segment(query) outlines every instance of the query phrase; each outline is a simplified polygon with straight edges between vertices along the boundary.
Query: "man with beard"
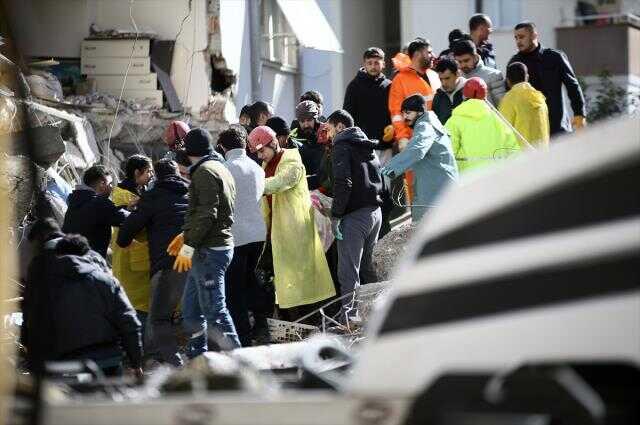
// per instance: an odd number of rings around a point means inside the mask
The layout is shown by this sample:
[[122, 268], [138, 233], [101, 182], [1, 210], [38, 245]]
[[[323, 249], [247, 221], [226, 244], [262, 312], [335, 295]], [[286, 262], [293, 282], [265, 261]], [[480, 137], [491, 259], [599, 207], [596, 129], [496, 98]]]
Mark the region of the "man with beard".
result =
[[[548, 108], [550, 128], [550, 132], [552, 136], [584, 127], [586, 123], [585, 99], [580, 85], [565, 53], [559, 50], [543, 47], [540, 43], [535, 24], [531, 22], [522, 22], [514, 27], [514, 35], [518, 52], [510, 59], [509, 64], [520, 62], [527, 66], [530, 84], [545, 96]], [[563, 84], [566, 89], [574, 116], [569, 124], [569, 113], [566, 109], [565, 96], [562, 89]]]
[[422, 38], [417, 38], [409, 44], [406, 57], [394, 58], [394, 66], [398, 72], [393, 79], [390, 89], [388, 104], [392, 122], [395, 130], [394, 135], [400, 151], [404, 149], [411, 137], [411, 129], [406, 125], [402, 115], [401, 106], [405, 98], [413, 94], [421, 94], [427, 98], [427, 109], [431, 109], [431, 105], [434, 93], [440, 86], [439, 76], [432, 69], [434, 57], [430, 42]]
[[[431, 109], [434, 93], [441, 85], [437, 73], [431, 69], [434, 59], [433, 51], [430, 42], [422, 38], [417, 38], [408, 45], [407, 55], [397, 55], [394, 59], [394, 66], [398, 72], [393, 79], [389, 95], [389, 109], [394, 130], [394, 137], [397, 143], [397, 150], [402, 151], [407, 145], [412, 134], [412, 129], [405, 124], [401, 109], [402, 103], [407, 96], [418, 94], [425, 96], [427, 100], [427, 109]], [[413, 174], [408, 169], [405, 178], [407, 186], [406, 193], [409, 199], [413, 199], [414, 194], [413, 185]]]
[[453, 47], [453, 54], [465, 78], [479, 77], [486, 83], [489, 89], [488, 99], [496, 108], [505, 93], [505, 79], [501, 71], [492, 68], [485, 65], [475, 46], [474, 42], [469, 40], [462, 40], [457, 42]]
[[358, 72], [356, 76], [349, 84], [346, 89], [343, 108], [350, 113], [354, 120], [356, 126], [363, 130], [367, 137], [371, 139], [382, 140], [385, 127], [391, 123], [387, 108], [389, 92], [391, 82], [383, 73], [385, 66], [385, 56], [383, 50], [377, 47], [370, 47], [363, 54], [363, 66]]
[[469, 25], [470, 37], [477, 47], [477, 51], [486, 66], [492, 68], [497, 69], [494, 46], [488, 41], [489, 37], [493, 30], [491, 20], [489, 16], [485, 14], [474, 14], [469, 21]]
[[318, 131], [320, 127], [318, 106], [314, 101], [306, 100], [299, 103], [296, 108], [296, 117], [299, 123], [299, 127], [294, 137], [296, 141], [302, 143], [299, 148], [301, 157], [306, 171], [307, 182], [309, 190], [316, 190], [320, 185], [321, 167], [325, 150], [324, 146], [318, 142]]
[[407, 97], [403, 102], [401, 108], [406, 125], [413, 129], [413, 135], [405, 150], [397, 155], [381, 170], [382, 174], [392, 178], [402, 173], [409, 168], [413, 168], [415, 175], [415, 197], [411, 205], [412, 221], [416, 224], [428, 210], [436, 206], [438, 196], [447, 185], [458, 180], [458, 171], [450, 140], [445, 129], [432, 111], [426, 112], [425, 100], [423, 96], [417, 94]]

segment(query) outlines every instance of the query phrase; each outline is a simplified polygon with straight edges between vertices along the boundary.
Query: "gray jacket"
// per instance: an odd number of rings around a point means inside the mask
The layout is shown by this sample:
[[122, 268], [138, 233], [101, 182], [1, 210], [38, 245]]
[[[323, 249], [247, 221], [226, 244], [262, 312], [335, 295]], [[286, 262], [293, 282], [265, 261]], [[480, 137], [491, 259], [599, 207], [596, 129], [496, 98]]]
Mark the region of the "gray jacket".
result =
[[489, 89], [488, 100], [497, 108], [506, 91], [505, 83], [505, 79], [501, 71], [489, 67], [485, 65], [481, 58], [480, 58], [476, 68], [470, 72], [464, 74], [464, 77], [468, 79], [474, 77], [478, 77], [484, 80]]
[[236, 246], [241, 246], [253, 242], [266, 241], [266, 227], [260, 205], [265, 185], [265, 174], [261, 167], [248, 157], [244, 149], [234, 149], [227, 152], [225, 164], [235, 181], [236, 193], [234, 216], [234, 220], [231, 230]]

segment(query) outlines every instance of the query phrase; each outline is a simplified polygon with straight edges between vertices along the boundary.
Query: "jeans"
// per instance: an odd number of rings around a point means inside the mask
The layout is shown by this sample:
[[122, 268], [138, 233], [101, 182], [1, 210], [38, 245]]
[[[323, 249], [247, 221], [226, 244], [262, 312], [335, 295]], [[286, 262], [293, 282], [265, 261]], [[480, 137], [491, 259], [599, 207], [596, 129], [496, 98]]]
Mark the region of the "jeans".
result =
[[[342, 295], [352, 292], [360, 285], [360, 275], [366, 284], [377, 281], [377, 275], [373, 263], [373, 250], [376, 244], [382, 221], [381, 211], [379, 207], [364, 207], [343, 216], [340, 225], [343, 239], [338, 241], [338, 276]], [[351, 297], [345, 297], [342, 301], [343, 309], [351, 303]]]
[[255, 242], [235, 247], [232, 261], [226, 272], [226, 286], [227, 304], [242, 346], [251, 346], [251, 326], [249, 318], [249, 310], [253, 312], [257, 327], [266, 326], [266, 318], [263, 312], [257, 306], [257, 293], [259, 289], [259, 284], [256, 272], [256, 268], [265, 242]]
[[211, 248], [198, 248], [193, 256], [192, 269], [188, 272], [183, 298], [183, 323], [185, 330], [190, 336], [187, 346], [187, 356], [191, 359], [208, 350], [208, 340], [207, 336], [211, 335], [221, 348], [231, 349], [239, 347], [240, 343], [225, 300], [225, 272], [231, 261], [233, 254], [233, 248], [222, 250], [215, 250]]
[[171, 269], [157, 271], [151, 278], [151, 296], [150, 309], [148, 317], [145, 346], [153, 346], [158, 353], [160, 360], [177, 367], [182, 366], [182, 360], [178, 353], [178, 345], [172, 322], [172, 317], [183, 294], [185, 285], [186, 277], [184, 273], [179, 273]]

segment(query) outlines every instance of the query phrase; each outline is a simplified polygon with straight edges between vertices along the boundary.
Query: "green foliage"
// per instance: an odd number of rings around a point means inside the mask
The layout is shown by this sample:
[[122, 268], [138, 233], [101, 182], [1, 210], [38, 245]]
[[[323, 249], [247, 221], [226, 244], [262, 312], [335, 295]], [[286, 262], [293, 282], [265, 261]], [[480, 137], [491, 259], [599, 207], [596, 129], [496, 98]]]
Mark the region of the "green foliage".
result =
[[[615, 83], [612, 79], [610, 71], [604, 70], [598, 74], [599, 82], [598, 86], [593, 97], [587, 96], [586, 100], [587, 108], [587, 122], [593, 122], [623, 114], [627, 114], [637, 108], [640, 103], [640, 95], [633, 95]], [[584, 80], [580, 79], [580, 84], [586, 94], [588, 87]]]

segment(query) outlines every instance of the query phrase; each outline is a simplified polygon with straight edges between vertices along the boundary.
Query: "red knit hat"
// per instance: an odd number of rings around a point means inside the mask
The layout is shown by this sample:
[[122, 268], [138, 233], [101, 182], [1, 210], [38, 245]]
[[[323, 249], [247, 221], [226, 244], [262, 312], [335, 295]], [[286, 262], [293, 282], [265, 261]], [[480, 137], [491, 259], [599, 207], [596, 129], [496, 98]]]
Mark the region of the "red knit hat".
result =
[[250, 151], [254, 153], [260, 150], [264, 147], [268, 145], [276, 139], [276, 134], [270, 127], [266, 126], [259, 126], [252, 130], [248, 137], [248, 144]]
[[487, 85], [484, 80], [478, 77], [473, 77], [468, 79], [464, 86], [463, 90], [463, 94], [464, 98], [469, 99], [478, 99], [482, 100], [486, 99], [488, 93], [488, 89]]
[[163, 135], [163, 139], [165, 143], [170, 149], [174, 148], [177, 142], [183, 141], [186, 135], [190, 129], [188, 125], [182, 121], [172, 121], [169, 125], [165, 130]]

